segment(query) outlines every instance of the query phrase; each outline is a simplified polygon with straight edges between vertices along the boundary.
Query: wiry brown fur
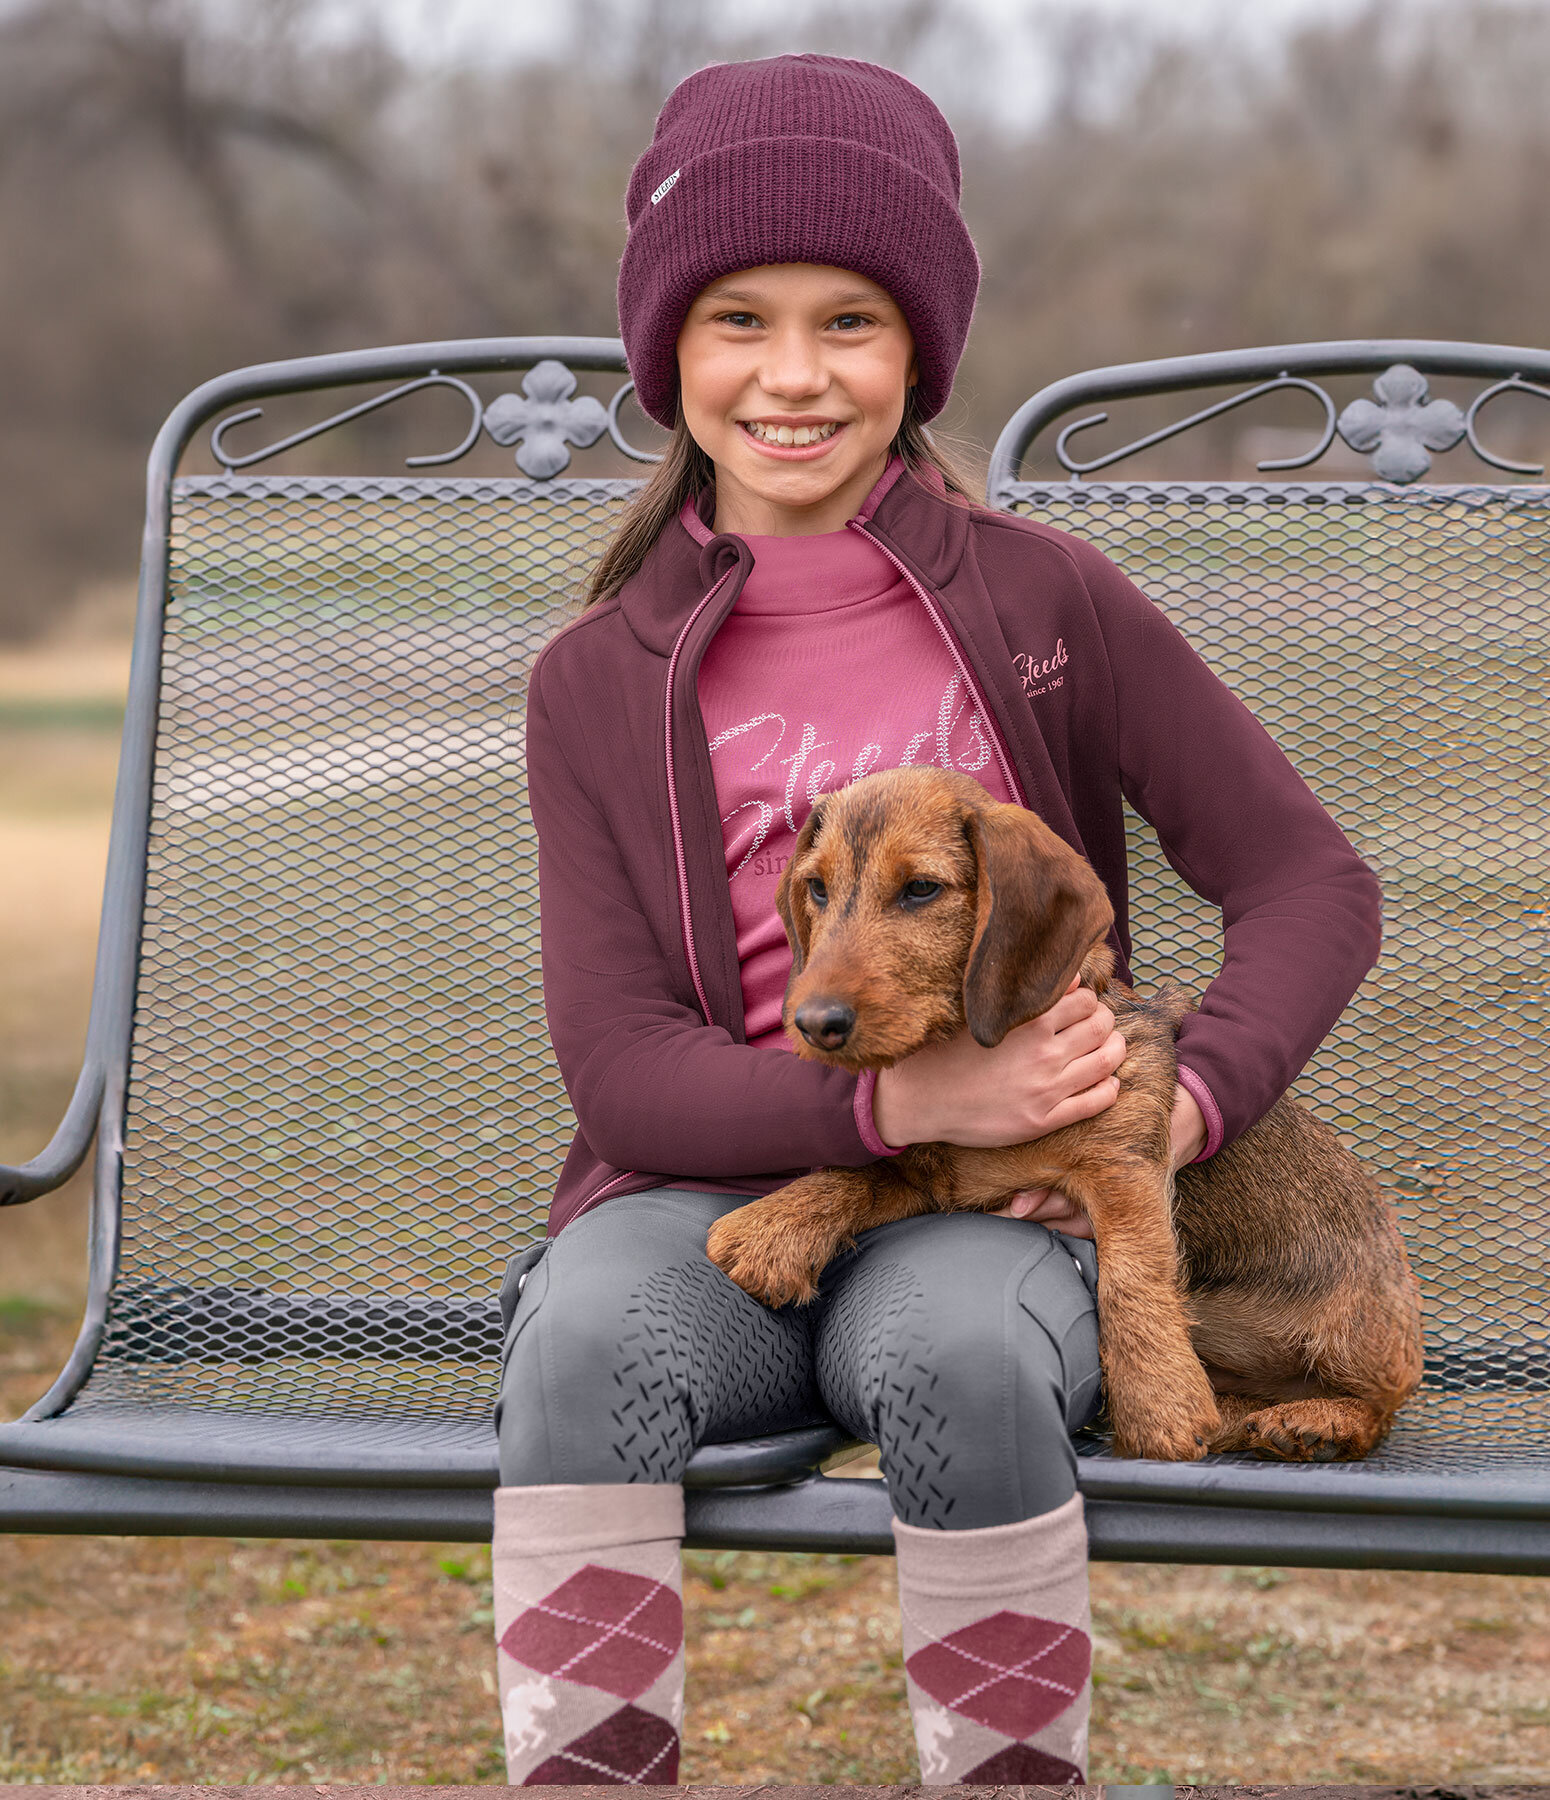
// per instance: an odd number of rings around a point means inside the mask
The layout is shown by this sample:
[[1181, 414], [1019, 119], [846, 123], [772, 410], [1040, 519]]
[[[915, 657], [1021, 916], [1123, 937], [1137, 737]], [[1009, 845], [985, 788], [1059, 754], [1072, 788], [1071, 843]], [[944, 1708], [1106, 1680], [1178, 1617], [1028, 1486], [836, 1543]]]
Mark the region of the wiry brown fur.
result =
[[[1110, 902], [1092, 869], [1029, 811], [993, 804], [973, 780], [928, 768], [877, 774], [819, 802], [800, 835], [777, 896], [795, 958], [783, 1016], [798, 1054], [851, 1069], [882, 1068], [966, 1026], [986, 1046], [1051, 1006], [1076, 975], [1110, 1004], [1128, 1047], [1118, 1100], [1099, 1115], [1025, 1145], [991, 1151], [925, 1144], [861, 1169], [821, 1170], [720, 1219], [709, 1235], [710, 1257], [749, 1293], [772, 1305], [811, 1299], [820, 1270], [863, 1229], [933, 1210], [995, 1210], [1023, 1189], [1060, 1188], [1090, 1217], [1098, 1249], [1101, 1352], [1115, 1445], [1120, 1454], [1182, 1460], [1234, 1448], [1303, 1461], [1368, 1455], [1421, 1378], [1419, 1293], [1391, 1212], [1369, 1175], [1326, 1126], [1288, 1098], [1213, 1158], [1170, 1174], [1169, 1121], [1176, 1084], [1174, 1032], [1194, 1003], [1177, 987], [1143, 999], [1111, 979]], [[817, 1049], [792, 1026], [798, 1008], [821, 1001], [853, 1007], [856, 1023], [840, 1049]], [[939, 881], [942, 891], [919, 906], [900, 902], [907, 881]], [[821, 910], [808, 889], [815, 877], [828, 889]]]

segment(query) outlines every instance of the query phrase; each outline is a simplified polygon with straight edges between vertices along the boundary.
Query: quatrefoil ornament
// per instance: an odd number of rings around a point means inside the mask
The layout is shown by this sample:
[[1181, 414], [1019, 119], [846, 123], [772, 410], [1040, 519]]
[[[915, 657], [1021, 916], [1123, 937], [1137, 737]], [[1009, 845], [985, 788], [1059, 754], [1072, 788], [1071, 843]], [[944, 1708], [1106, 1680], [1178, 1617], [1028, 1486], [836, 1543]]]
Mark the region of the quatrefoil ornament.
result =
[[484, 426], [493, 440], [503, 446], [516, 443], [515, 461], [524, 474], [544, 480], [562, 472], [570, 463], [569, 444], [583, 449], [595, 443], [608, 428], [607, 412], [601, 403], [592, 397], [572, 398], [578, 378], [561, 362], [547, 358], [535, 364], [522, 379], [523, 397], [507, 393], [496, 398], [484, 411]]
[[1382, 480], [1404, 484], [1421, 478], [1431, 466], [1431, 452], [1449, 450], [1465, 436], [1466, 420], [1458, 407], [1446, 400], [1429, 400], [1427, 379], [1410, 365], [1395, 364], [1373, 381], [1375, 400], [1359, 399], [1346, 406], [1336, 423], [1340, 436], [1352, 449], [1371, 455], [1374, 472]]

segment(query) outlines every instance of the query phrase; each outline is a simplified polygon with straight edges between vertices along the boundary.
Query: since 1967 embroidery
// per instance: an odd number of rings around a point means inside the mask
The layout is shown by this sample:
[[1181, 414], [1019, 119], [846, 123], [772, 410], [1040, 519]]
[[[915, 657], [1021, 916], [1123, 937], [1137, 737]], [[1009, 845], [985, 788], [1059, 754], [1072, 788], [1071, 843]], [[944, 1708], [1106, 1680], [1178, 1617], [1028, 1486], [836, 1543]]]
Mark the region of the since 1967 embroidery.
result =
[[1014, 666], [1017, 670], [1025, 693], [1030, 699], [1064, 686], [1064, 677], [1058, 672], [1066, 666], [1069, 659], [1063, 639], [1057, 639], [1053, 652], [1042, 659], [1034, 654], [1022, 653], [1014, 657]]

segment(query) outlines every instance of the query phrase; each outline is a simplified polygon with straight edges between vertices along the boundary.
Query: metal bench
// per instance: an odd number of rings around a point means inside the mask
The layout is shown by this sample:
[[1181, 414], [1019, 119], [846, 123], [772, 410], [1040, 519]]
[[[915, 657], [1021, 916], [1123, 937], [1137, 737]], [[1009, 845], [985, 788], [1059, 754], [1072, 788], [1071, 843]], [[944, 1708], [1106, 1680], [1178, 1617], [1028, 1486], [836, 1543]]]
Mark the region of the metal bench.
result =
[[[60, 1186], [96, 1142], [88, 1311], [68, 1367], [23, 1422], [0, 1427], [0, 1524], [12, 1530], [474, 1539], [490, 1531], [500, 1271], [514, 1246], [537, 1236], [571, 1116], [545, 1037], [538, 973], [534, 846], [523, 803], [522, 681], [633, 483], [564, 473], [572, 451], [608, 438], [629, 457], [619, 404], [576, 396], [573, 372], [624, 372], [614, 340], [516, 339], [433, 344], [265, 365], [208, 382], [176, 408], [153, 448], [135, 653], [86, 1064], [60, 1133], [32, 1164], [0, 1171], [0, 1202], [28, 1202]], [[1523, 1571], [1550, 1570], [1546, 924], [1550, 488], [1419, 483], [1431, 453], [1461, 439], [1499, 469], [1537, 475], [1485, 448], [1481, 408], [1508, 390], [1550, 399], [1550, 352], [1427, 343], [1360, 342], [1184, 358], [1083, 374], [1044, 390], [1017, 411], [993, 454], [989, 501], [1096, 539], [1160, 603], [1279, 740], [1384, 879], [1390, 923], [1384, 961], [1297, 1085], [1376, 1167], [1399, 1203], [1428, 1302], [1429, 1380], [1380, 1454], [1361, 1466], [1286, 1467], [1221, 1458], [1186, 1467], [1115, 1460], [1098, 1439], [1081, 1445], [1094, 1555], [1115, 1558]], [[692, 1543], [889, 1551], [884, 1487], [819, 1472], [848, 1446], [836, 1429], [702, 1449], [689, 1470]], [[454, 462], [484, 434], [517, 450], [512, 478], [278, 476], [246, 472], [268, 455], [425, 385], [456, 389], [472, 408], [464, 442], [419, 464]], [[1251, 481], [1089, 480], [1120, 456], [1284, 388], [1323, 414], [1313, 440]], [[1137, 975], [1210, 978], [1220, 927], [1137, 823], [1132, 842]], [[1223, 385], [1238, 391], [1135, 445], [1078, 463], [1074, 423], [1057, 440], [1062, 479], [1019, 480], [1028, 447], [1059, 419], [1096, 404]], [[267, 449], [254, 447], [253, 404], [271, 395], [399, 383]], [[1374, 458], [1371, 478], [1315, 482], [1300, 475], [1338, 436]], [[195, 431], [215, 418], [213, 476], [175, 474]], [[1468, 410], [1424, 399], [1425, 375], [1477, 378]], [[1376, 394], [1339, 410], [1324, 384], [1360, 377], [1378, 376]]]

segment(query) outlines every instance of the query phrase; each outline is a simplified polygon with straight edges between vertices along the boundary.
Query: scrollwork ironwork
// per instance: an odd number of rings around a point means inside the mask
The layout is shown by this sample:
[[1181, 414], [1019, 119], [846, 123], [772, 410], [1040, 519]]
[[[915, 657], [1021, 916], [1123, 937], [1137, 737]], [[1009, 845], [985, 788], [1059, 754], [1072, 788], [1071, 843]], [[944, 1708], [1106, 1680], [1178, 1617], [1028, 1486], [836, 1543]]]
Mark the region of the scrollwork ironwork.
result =
[[[1483, 463], [1515, 475], [1544, 476], [1545, 464], [1509, 459], [1484, 446], [1477, 426], [1483, 410], [1503, 394], [1515, 392], [1550, 401], [1550, 386], [1530, 380], [1519, 371], [1486, 387], [1464, 411], [1450, 400], [1431, 398], [1426, 377], [1410, 363], [1394, 363], [1372, 381], [1372, 398], [1357, 398], [1338, 413], [1334, 400], [1318, 382], [1282, 369], [1278, 374], [1091, 460], [1079, 461], [1069, 452], [1074, 437], [1108, 422], [1108, 412], [1097, 412], [1066, 425], [1055, 438], [1054, 453], [1068, 475], [1079, 480], [1273, 393], [1291, 389], [1310, 394], [1324, 410], [1324, 423], [1315, 443], [1298, 455], [1258, 461], [1257, 470], [1267, 473], [1304, 469], [1322, 458], [1336, 438], [1369, 458], [1377, 479], [1400, 486], [1416, 482], [1431, 469], [1432, 455], [1465, 443]], [[209, 442], [213, 458], [228, 475], [245, 470], [429, 387], [452, 388], [467, 401], [472, 419], [461, 441], [450, 450], [404, 458], [410, 470], [445, 466], [467, 456], [485, 432], [501, 446], [515, 446], [515, 463], [527, 477], [548, 481], [570, 466], [572, 448], [590, 448], [606, 436], [618, 452], [635, 463], [657, 464], [663, 456], [630, 442], [621, 425], [621, 410], [635, 388], [627, 379], [606, 402], [576, 394], [577, 375], [557, 358], [542, 358], [523, 374], [520, 393], [503, 393], [486, 405], [466, 381], [435, 369], [253, 451], [237, 455], [227, 445], [231, 431], [265, 416], [257, 405], [228, 415], [213, 427]]]
[[626, 398], [635, 391], [634, 381], [627, 381], [616, 392], [609, 403], [607, 410], [608, 433], [616, 448], [627, 457], [638, 462], [652, 464], [662, 462], [662, 454], [643, 451], [633, 445], [624, 437], [618, 421], [619, 410]]
[[1479, 458], [1492, 466], [1508, 472], [1532, 475], [1544, 475], [1545, 464], [1521, 463], [1497, 456], [1482, 445], [1476, 431], [1476, 421], [1483, 407], [1504, 392], [1515, 391], [1528, 393], [1550, 401], [1550, 388], [1526, 380], [1518, 373], [1495, 384], [1477, 396], [1464, 416], [1464, 430], [1470, 447]]
[[491, 402], [484, 413], [484, 429], [494, 441], [504, 446], [516, 443], [515, 461], [525, 474], [537, 479], [549, 479], [561, 473], [571, 462], [569, 445], [586, 449], [609, 430], [609, 415], [601, 403], [590, 396], [573, 398], [578, 378], [565, 364], [553, 359], [543, 359], [526, 372], [522, 381], [522, 396], [506, 393]]
[[1273, 392], [1293, 388], [1311, 393], [1325, 410], [1325, 425], [1317, 443], [1301, 455], [1257, 462], [1257, 470], [1267, 472], [1305, 468], [1323, 457], [1337, 436], [1348, 446], [1369, 458], [1377, 479], [1400, 485], [1416, 482], [1430, 470], [1433, 455], [1466, 443], [1484, 463], [1514, 474], [1544, 475], [1545, 465], [1508, 459], [1485, 448], [1478, 435], [1477, 420], [1484, 407], [1506, 392], [1521, 392], [1550, 401], [1550, 387], [1529, 381], [1519, 372], [1484, 389], [1465, 411], [1449, 400], [1430, 397], [1428, 379], [1409, 363], [1395, 363], [1373, 379], [1372, 398], [1358, 398], [1338, 413], [1329, 394], [1314, 381], [1284, 372], [1085, 463], [1073, 458], [1068, 448], [1073, 437], [1108, 421], [1105, 411], [1074, 421], [1059, 432], [1053, 449], [1061, 465], [1074, 479], [1094, 473]]
[[1149, 434], [1121, 448], [1086, 463], [1074, 462], [1066, 448], [1073, 435], [1105, 423], [1109, 415], [1103, 411], [1067, 425], [1058, 435], [1054, 454], [1070, 475], [1080, 478], [1153, 446], [1270, 393], [1287, 389], [1298, 389], [1314, 395], [1325, 409], [1325, 427], [1313, 449], [1294, 457], [1262, 461], [1255, 466], [1262, 472], [1302, 468], [1318, 460], [1332, 444], [1336, 428], [1336, 410], [1332, 399], [1317, 383], [1284, 373]]
[[212, 429], [210, 441], [211, 454], [228, 475], [261, 462], [393, 403], [410, 394], [433, 386], [455, 389], [469, 402], [473, 420], [462, 441], [452, 451], [405, 458], [405, 466], [413, 468], [430, 467], [454, 462], [468, 453], [477, 441], [485, 416], [482, 402], [476, 392], [463, 380], [434, 371], [361, 403], [258, 450], [237, 457], [225, 449], [226, 434], [235, 427], [263, 416], [262, 407], [252, 407], [228, 416]]
[[1431, 453], [1452, 449], [1466, 435], [1466, 417], [1452, 401], [1429, 398], [1429, 384], [1411, 364], [1394, 364], [1373, 382], [1374, 399], [1361, 398], [1346, 406], [1336, 424], [1344, 443], [1369, 457], [1379, 479], [1403, 484], [1417, 480], [1431, 467]]

